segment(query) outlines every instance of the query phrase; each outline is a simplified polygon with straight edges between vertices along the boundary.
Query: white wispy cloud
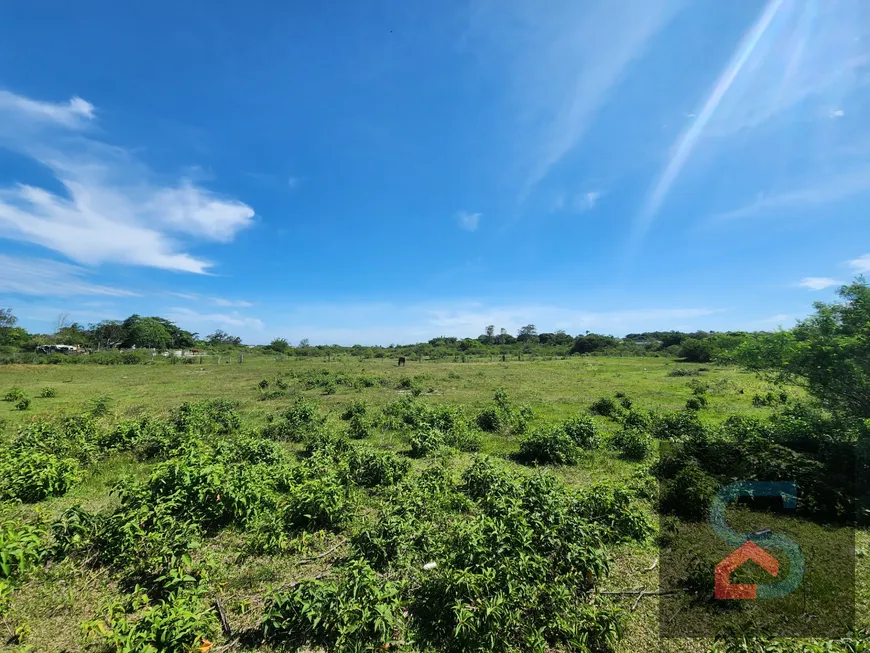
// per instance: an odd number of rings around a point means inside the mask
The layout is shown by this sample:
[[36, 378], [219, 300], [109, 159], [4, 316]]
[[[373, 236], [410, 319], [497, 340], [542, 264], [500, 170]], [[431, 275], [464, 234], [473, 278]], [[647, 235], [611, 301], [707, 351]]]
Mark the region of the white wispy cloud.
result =
[[126, 290], [88, 282], [85, 278], [89, 274], [88, 270], [78, 266], [46, 259], [27, 259], [0, 254], [0, 292], [25, 295], [62, 297], [74, 295], [99, 295], [119, 297], [135, 296], [136, 293]]
[[806, 277], [797, 284], [801, 287], [811, 290], [823, 290], [834, 286], [838, 286], [842, 284], [842, 282], [828, 277]]
[[264, 323], [261, 319], [243, 315], [236, 311], [228, 314], [222, 313], [201, 313], [186, 307], [172, 307], [167, 310], [167, 318], [195, 331], [202, 332], [210, 327], [214, 328], [222, 326], [250, 329], [261, 332], [264, 327]]
[[481, 215], [481, 213], [475, 213], [460, 211], [457, 216], [460, 228], [464, 230], [473, 232], [477, 230], [479, 226]]
[[714, 214], [712, 219], [732, 219], [764, 216], [790, 215], [794, 211], [807, 209], [847, 199], [870, 191], [870, 168], [865, 167], [824, 178], [809, 178], [804, 184], [793, 189], [761, 196], [753, 202], [735, 209]]
[[[95, 107], [90, 103], [78, 97], [74, 97], [65, 103], [56, 103], [39, 101], [20, 96], [5, 90], [0, 90], [0, 115], [4, 115], [4, 122], [7, 128], [20, 126], [29, 122], [44, 122], [53, 123], [69, 128], [77, 129], [84, 126], [95, 117]], [[6, 131], [1, 126], [0, 130]]]
[[[858, 92], [870, 82], [870, 54], [866, 46], [870, 26], [864, 18], [866, 9], [862, 0], [821, 3], [789, 2], [785, 0], [768, 0], [755, 22], [740, 41], [703, 102], [697, 116], [679, 137], [636, 219], [632, 240], [633, 248], [650, 228], [684, 168], [699, 146], [730, 148], [736, 141], [751, 148], [765, 147], [752, 134], [761, 135], [775, 117], [777, 127], [803, 120], [803, 131], [810, 121], [826, 114], [832, 118], [844, 116], [838, 102]], [[773, 203], [792, 205], [806, 199], [804, 179], [789, 179], [790, 184]], [[812, 175], [837, 168], [838, 173], [851, 167], [832, 163], [829, 147], [810, 161]], [[769, 200], [764, 200], [751, 210], [769, 208]], [[744, 138], [732, 139], [740, 132]], [[741, 210], [730, 217], [741, 216]], [[824, 164], [816, 168], [817, 160]]]
[[507, 100], [509, 109], [517, 118], [518, 128], [512, 128], [512, 136], [522, 138], [516, 144], [523, 162], [520, 201], [569, 153], [578, 146], [633, 62], [644, 53], [653, 36], [682, 8], [680, 0], [599, 0], [550, 2], [543, 11], [536, 3], [506, 3], [493, 0], [481, 0], [473, 5], [471, 27], [465, 40], [469, 47], [478, 49], [501, 73], [508, 89]]
[[192, 301], [209, 303], [215, 306], [224, 307], [231, 307], [244, 308], [253, 306], [253, 303], [243, 300], [237, 300], [218, 297], [207, 296], [195, 293], [189, 293], [169, 292], [168, 294], [173, 296]]
[[870, 274], [870, 254], [866, 254], [858, 258], [850, 261], [849, 262], [849, 266], [859, 274]]
[[172, 184], [157, 182], [153, 173], [126, 151], [82, 136], [73, 139], [58, 137], [55, 130], [43, 129], [40, 122], [49, 119], [57, 126], [75, 130], [81, 121], [93, 119], [94, 108], [76, 97], [66, 105], [51, 105], [5, 92], [0, 107], [0, 124], [7, 120], [28, 126], [27, 139], [0, 128], [0, 145], [29, 156], [49, 169], [65, 190], [64, 195], [23, 183], [0, 188], [0, 223], [3, 227], [2, 236], [30, 242], [53, 250], [81, 264], [121, 263], [203, 274], [212, 264], [183, 251], [182, 238], [228, 243], [238, 231], [252, 224], [254, 210], [244, 203], [219, 196], [183, 178]]
[[578, 212], [583, 212], [594, 209], [601, 196], [601, 191], [590, 191], [580, 195], [575, 198], [575, 207]]

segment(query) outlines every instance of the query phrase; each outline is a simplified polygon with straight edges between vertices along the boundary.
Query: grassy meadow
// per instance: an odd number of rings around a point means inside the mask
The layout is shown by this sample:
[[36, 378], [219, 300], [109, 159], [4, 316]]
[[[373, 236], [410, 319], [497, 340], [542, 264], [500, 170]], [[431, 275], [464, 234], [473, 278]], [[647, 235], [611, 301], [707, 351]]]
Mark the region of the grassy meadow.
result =
[[[341, 432], [346, 426], [340, 417], [354, 402], [363, 401], [374, 412], [407, 395], [426, 405], [450, 404], [473, 416], [492, 402], [495, 391], [503, 388], [512, 402], [530, 407], [533, 426], [589, 414], [589, 406], [597, 399], [623, 393], [641, 410], [679, 411], [694, 394], [689, 382], [697, 379], [707, 385], [708, 404], [698, 414], [704, 423], [717, 426], [733, 415], [764, 417], [773, 409], [753, 405], [753, 396], [773, 390], [769, 383], [736, 368], [678, 363], [666, 358], [577, 357], [549, 360], [453, 363], [408, 360], [405, 368], [388, 359], [281, 360], [269, 357], [248, 357], [245, 362], [100, 366], [94, 365], [9, 365], [0, 367], [0, 393], [17, 386], [32, 400], [28, 410], [16, 410], [12, 402], [0, 403], [3, 442], [10, 443], [18, 431], [36, 421], [63, 415], [76, 415], [100, 403], [97, 420], [107, 428], [118, 421], [150, 415], [164, 418], [182, 403], [213, 399], [230, 399], [241, 417], [242, 429], [262, 429], [301, 395], [317, 402], [326, 416], [327, 428]], [[49, 563], [29, 574], [11, 594], [0, 622], [0, 650], [65, 651], [105, 650], [84, 635], [80, 624], [102, 618], [106, 605], [124, 590], [108, 570], [72, 557]], [[256, 629], [271, 589], [330, 572], [330, 563], [343, 553], [347, 541], [326, 530], [303, 531], [295, 548], [279, 555], [243, 554], [245, 530], [229, 526], [209, 534], [190, 555], [210, 570], [210, 599], [219, 597], [235, 633]], [[609, 595], [626, 613], [626, 627], [617, 649], [623, 651], [706, 651], [712, 642], [701, 639], [659, 640], [659, 596], [639, 594], [659, 591], [659, 543], [654, 535], [644, 541], [613, 544], [611, 569], [596, 591], [626, 593]], [[76, 504], [91, 512], [110, 509], [120, 501], [110, 490], [119, 480], [147, 480], [155, 463], [121, 451], [88, 468], [84, 478], [63, 495], [7, 508], [12, 519], [49, 521]], [[632, 462], [606, 446], [607, 438], [620, 428], [614, 420], [593, 416], [606, 445], [583, 454], [576, 465], [553, 466], [548, 469], [572, 488], [586, 488], [602, 481], [630, 482], [647, 463]], [[497, 466], [534, 475], [535, 467], [516, 463], [519, 437], [483, 432], [479, 453], [493, 457]], [[410, 457], [407, 435], [399, 429], [378, 428], [367, 439], [368, 444], [408, 460], [413, 471], [433, 464], [428, 457]], [[864, 532], [858, 534], [858, 624], [867, 627], [870, 572], [864, 556], [870, 549], [870, 540]], [[212, 650], [277, 650], [277, 644], [215, 635]], [[314, 377], [329, 369], [324, 378], [372, 379], [370, 384], [327, 383], [311, 387], [303, 381]], [[454, 452], [446, 462], [458, 474], [470, 465], [476, 454]], [[792, 531], [788, 517], [772, 516], [764, 523]], [[651, 502], [639, 500], [651, 523], [658, 523]], [[293, 455], [304, 449], [302, 443], [280, 442]], [[680, 619], [704, 619], [687, 608]], [[40, 398], [43, 388], [54, 388], [56, 396]], [[692, 376], [673, 376], [673, 369], [691, 370]], [[360, 513], [365, 515], [369, 499], [362, 497]], [[797, 389], [787, 389], [794, 398], [801, 395]], [[805, 606], [795, 606], [797, 619]]]

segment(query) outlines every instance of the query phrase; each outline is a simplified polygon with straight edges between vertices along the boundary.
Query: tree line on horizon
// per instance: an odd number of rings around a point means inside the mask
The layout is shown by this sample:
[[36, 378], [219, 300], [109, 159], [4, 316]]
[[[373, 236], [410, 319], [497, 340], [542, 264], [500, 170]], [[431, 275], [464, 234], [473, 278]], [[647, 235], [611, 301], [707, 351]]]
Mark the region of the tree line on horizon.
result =
[[[398, 356], [438, 357], [468, 355], [542, 353], [557, 355], [587, 354], [656, 355], [680, 357], [696, 362], [711, 362], [723, 349], [731, 349], [750, 336], [745, 332], [722, 333], [701, 331], [690, 333], [675, 331], [629, 334], [623, 338], [588, 332], [573, 336], [562, 330], [541, 333], [533, 323], [520, 328], [515, 335], [489, 324], [477, 338], [461, 338], [453, 336], [439, 336], [424, 342], [404, 345], [370, 346], [311, 345], [308, 339], [302, 339], [295, 347], [285, 338], [277, 338], [267, 345], [256, 346], [259, 350], [301, 356], [314, 356], [345, 352], [363, 356], [382, 357], [388, 352]], [[58, 344], [73, 345], [96, 351], [108, 351], [116, 349], [141, 349], [176, 350], [228, 348], [244, 346], [241, 338], [218, 330], [202, 339], [197, 333], [185, 330], [164, 317], [132, 315], [124, 320], [106, 320], [85, 326], [76, 322], [68, 323], [65, 316], [60, 316], [54, 334], [31, 333], [19, 325], [11, 308], [0, 309], [0, 349], [3, 353], [32, 352], [42, 345]]]
[[[276, 338], [270, 344], [253, 347], [261, 352], [298, 356], [325, 356], [346, 353], [361, 357], [407, 356], [424, 358], [524, 355], [559, 355], [666, 356], [696, 363], [717, 362], [736, 362], [760, 343], [769, 343], [771, 338], [796, 338], [803, 331], [804, 320], [791, 329], [777, 332], [654, 331], [629, 334], [623, 337], [587, 332], [573, 336], [562, 330], [541, 333], [534, 324], [525, 325], [514, 335], [488, 324], [477, 338], [441, 336], [416, 344], [372, 346], [311, 345], [308, 339], [302, 339], [295, 347], [285, 338]], [[53, 344], [75, 345], [97, 351], [120, 349], [226, 349], [244, 346], [241, 338], [218, 330], [201, 339], [197, 333], [185, 330], [164, 317], [132, 315], [124, 320], [106, 320], [86, 326], [75, 322], [68, 323], [65, 316], [60, 316], [54, 334], [32, 334], [19, 325], [11, 308], [0, 309], [0, 355], [35, 351], [40, 345]], [[844, 298], [865, 297], [868, 291], [867, 281], [859, 276], [853, 283], [840, 289], [840, 296]], [[815, 303], [817, 311], [826, 305]]]

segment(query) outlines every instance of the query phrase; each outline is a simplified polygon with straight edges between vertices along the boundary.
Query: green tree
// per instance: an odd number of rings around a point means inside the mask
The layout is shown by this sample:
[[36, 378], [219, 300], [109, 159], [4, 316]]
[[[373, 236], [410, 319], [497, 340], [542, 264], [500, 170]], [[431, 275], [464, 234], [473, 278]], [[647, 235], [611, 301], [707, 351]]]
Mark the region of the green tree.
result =
[[520, 328], [516, 340], [522, 342], [535, 342], [538, 340], [537, 329], [534, 324], [529, 324]]
[[218, 329], [213, 333], [206, 337], [206, 341], [209, 345], [214, 346], [224, 345], [233, 346], [240, 346], [242, 343], [242, 339], [237, 336], [232, 336], [226, 333], [222, 330]]
[[30, 339], [30, 335], [24, 328], [16, 326], [18, 319], [13, 313], [11, 308], [0, 308], [0, 346], [10, 346], [21, 347]]
[[704, 363], [712, 361], [714, 356], [714, 351], [713, 344], [710, 339], [702, 339], [691, 337], [684, 338], [680, 345], [680, 356], [689, 362]]
[[597, 352], [617, 345], [619, 341], [616, 337], [589, 333], [574, 339], [574, 342], [570, 351], [571, 354], [587, 354]]
[[144, 317], [134, 314], [126, 319], [122, 324], [125, 338], [122, 347], [153, 348], [165, 349], [171, 346], [172, 338], [162, 323], [154, 318]]
[[91, 340], [91, 335], [89, 331], [81, 325], [75, 322], [71, 324], [62, 326], [55, 334], [54, 339], [59, 344], [63, 344], [83, 346], [88, 344]]
[[841, 302], [829, 304], [821, 302], [814, 303], [816, 314], [799, 323], [791, 332], [759, 334], [739, 347], [735, 358], [752, 370], [772, 372], [780, 377], [800, 384], [832, 412], [870, 420], [870, 288], [862, 276], [854, 282], [839, 289]]
[[280, 353], [285, 352], [289, 348], [289, 344], [287, 340], [283, 338], [276, 338], [270, 343], [269, 347], [273, 350]]
[[90, 325], [91, 344], [98, 349], [112, 349], [122, 344], [125, 339], [125, 330], [122, 322], [117, 320], [105, 320], [95, 324]]

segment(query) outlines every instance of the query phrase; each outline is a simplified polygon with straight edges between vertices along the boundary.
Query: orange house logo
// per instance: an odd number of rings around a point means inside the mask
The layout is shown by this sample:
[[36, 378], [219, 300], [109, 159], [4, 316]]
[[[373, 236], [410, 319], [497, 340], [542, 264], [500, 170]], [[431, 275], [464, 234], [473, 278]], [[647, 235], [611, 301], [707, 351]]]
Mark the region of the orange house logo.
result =
[[779, 564], [776, 558], [751, 541], [746, 541], [743, 545], [733, 552], [716, 566], [715, 573], [715, 599], [757, 599], [757, 584], [731, 584], [730, 579], [732, 573], [737, 569], [750, 560], [754, 562], [772, 576], [778, 576]]
[[[753, 533], [739, 533], [729, 527], [725, 519], [726, 506], [741, 497], [780, 496], [785, 508], [796, 509], [797, 488], [794, 482], [769, 482], [752, 481], [733, 483], [721, 489], [712, 500], [710, 510], [710, 523], [717, 536], [727, 544], [738, 548], [715, 567], [715, 599], [765, 599], [782, 598], [792, 593], [801, 584], [805, 571], [805, 561], [797, 542], [782, 534], [774, 533], [767, 529]], [[774, 584], [731, 584], [730, 575], [742, 565], [751, 560], [774, 577], [779, 577], [779, 561], [757, 544], [762, 542], [767, 548], [781, 551], [789, 561], [786, 577]]]

